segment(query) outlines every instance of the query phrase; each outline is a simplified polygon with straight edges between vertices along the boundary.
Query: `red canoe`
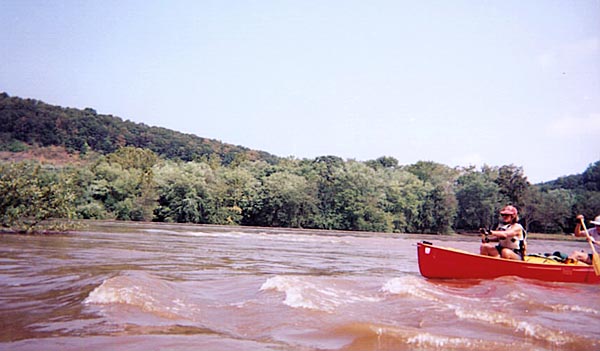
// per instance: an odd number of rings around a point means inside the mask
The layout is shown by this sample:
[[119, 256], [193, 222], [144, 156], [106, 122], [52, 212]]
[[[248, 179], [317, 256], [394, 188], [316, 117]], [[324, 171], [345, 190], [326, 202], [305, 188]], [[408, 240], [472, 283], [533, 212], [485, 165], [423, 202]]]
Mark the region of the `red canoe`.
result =
[[475, 254], [460, 250], [436, 246], [427, 242], [418, 243], [417, 247], [419, 268], [422, 275], [428, 278], [457, 279], [491, 279], [503, 276], [516, 276], [524, 278], [555, 282], [584, 283], [600, 283], [600, 276], [596, 275], [592, 266], [580, 262], [567, 264], [558, 262], [544, 257], [527, 256], [525, 261], [510, 260]]

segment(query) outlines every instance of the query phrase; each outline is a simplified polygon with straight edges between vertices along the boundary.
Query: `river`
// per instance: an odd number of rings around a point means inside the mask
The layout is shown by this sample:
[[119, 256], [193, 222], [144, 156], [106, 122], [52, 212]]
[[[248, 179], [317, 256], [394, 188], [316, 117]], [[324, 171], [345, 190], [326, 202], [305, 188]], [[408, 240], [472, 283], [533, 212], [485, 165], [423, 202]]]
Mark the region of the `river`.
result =
[[[425, 240], [477, 253], [477, 237], [398, 235], [279, 229], [117, 222], [91, 222], [85, 230], [59, 235], [0, 235], [0, 350], [11, 350], [394, 350], [600, 350], [600, 286], [541, 282], [509, 277], [486, 281], [446, 281], [425, 279], [419, 273], [416, 258], [416, 242]], [[585, 242], [529, 240], [529, 252], [549, 252], [588, 248]]]

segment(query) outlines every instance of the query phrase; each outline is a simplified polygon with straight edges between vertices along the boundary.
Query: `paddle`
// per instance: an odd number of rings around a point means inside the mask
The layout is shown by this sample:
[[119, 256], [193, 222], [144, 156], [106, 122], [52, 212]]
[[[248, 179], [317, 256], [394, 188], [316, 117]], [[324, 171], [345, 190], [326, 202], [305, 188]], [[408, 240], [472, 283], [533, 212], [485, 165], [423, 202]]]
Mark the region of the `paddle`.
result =
[[589, 234], [583, 219], [584, 218], [580, 218], [581, 223], [585, 231], [587, 238], [588, 243], [589, 243], [592, 250], [592, 264], [595, 272], [597, 276], [600, 275], [600, 258], [595, 248], [593, 243], [592, 238]]

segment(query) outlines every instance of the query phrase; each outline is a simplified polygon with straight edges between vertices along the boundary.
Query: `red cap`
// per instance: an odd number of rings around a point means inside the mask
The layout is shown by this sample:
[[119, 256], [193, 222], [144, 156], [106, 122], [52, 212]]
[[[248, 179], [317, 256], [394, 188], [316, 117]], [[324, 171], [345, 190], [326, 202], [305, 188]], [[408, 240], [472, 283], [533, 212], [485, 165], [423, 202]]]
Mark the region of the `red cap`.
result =
[[516, 208], [510, 205], [506, 206], [500, 211], [500, 214], [502, 214], [517, 215], [518, 213], [518, 212]]

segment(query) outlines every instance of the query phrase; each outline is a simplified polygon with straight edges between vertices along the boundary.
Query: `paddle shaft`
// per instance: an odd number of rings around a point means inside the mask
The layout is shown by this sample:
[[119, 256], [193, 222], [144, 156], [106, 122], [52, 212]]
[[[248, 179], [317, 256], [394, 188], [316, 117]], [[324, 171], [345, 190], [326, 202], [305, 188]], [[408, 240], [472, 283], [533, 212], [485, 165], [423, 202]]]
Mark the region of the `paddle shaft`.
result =
[[592, 250], [592, 264], [596, 275], [600, 275], [600, 258], [595, 248], [593, 243], [592, 238], [589, 234], [583, 218], [580, 218], [581, 223], [583, 227], [587, 237], [587, 240]]

